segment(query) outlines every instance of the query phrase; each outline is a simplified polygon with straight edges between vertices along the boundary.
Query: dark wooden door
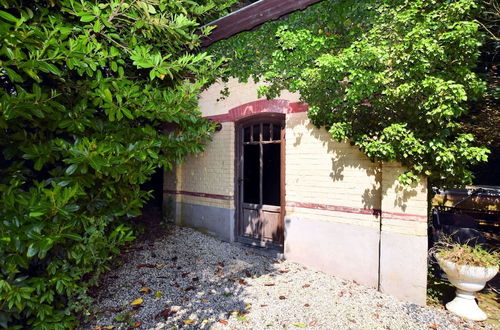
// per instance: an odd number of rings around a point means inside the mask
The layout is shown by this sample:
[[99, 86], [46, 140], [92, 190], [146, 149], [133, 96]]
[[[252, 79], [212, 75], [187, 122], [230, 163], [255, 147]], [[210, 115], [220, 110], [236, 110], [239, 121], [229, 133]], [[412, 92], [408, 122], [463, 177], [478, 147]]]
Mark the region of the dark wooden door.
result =
[[284, 120], [283, 115], [279, 116], [274, 115], [248, 121], [239, 125], [237, 131], [238, 137], [237, 141], [238, 145], [238, 216], [237, 234], [239, 241], [265, 247], [270, 246], [282, 246], [284, 241], [284, 230], [283, 226], [284, 210], [283, 206], [284, 198]]

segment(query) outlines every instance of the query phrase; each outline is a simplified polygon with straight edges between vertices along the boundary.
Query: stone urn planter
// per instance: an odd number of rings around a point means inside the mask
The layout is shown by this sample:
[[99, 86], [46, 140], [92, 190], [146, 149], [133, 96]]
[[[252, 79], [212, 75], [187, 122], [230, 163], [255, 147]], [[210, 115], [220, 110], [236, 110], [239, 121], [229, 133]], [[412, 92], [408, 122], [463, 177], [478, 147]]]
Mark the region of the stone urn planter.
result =
[[498, 265], [485, 267], [476, 266], [462, 265], [444, 259], [437, 254], [436, 259], [443, 270], [447, 275], [449, 280], [456, 288], [456, 297], [450, 302], [446, 304], [446, 308], [450, 311], [462, 317], [475, 321], [482, 321], [487, 319], [487, 315], [480, 309], [475, 300], [475, 292], [479, 291], [483, 289], [487, 281], [491, 280], [497, 273], [499, 269]]

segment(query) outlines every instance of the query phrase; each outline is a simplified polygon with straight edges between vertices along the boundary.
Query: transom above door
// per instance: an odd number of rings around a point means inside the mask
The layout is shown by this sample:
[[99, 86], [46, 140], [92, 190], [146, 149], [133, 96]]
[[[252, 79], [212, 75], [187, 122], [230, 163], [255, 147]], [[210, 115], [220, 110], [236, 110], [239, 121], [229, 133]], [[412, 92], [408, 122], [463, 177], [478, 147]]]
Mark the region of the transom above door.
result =
[[283, 205], [284, 199], [284, 114], [268, 114], [258, 116], [239, 124], [237, 130], [237, 161], [238, 189], [237, 194], [238, 198], [237, 213], [237, 239], [242, 242], [265, 247], [272, 246], [282, 246], [284, 239], [283, 221], [284, 211]]

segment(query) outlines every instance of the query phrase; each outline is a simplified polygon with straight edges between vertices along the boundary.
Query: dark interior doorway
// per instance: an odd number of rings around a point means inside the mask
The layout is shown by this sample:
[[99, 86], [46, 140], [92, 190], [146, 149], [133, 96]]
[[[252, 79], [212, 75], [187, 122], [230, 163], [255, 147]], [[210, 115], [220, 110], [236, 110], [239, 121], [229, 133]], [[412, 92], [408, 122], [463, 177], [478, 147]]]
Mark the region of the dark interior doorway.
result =
[[284, 240], [283, 220], [284, 212], [284, 114], [263, 114], [240, 122], [236, 131], [237, 137], [237, 171], [238, 175], [237, 196], [237, 237], [240, 242], [263, 247], [282, 247]]
[[151, 219], [151, 221], [157, 222], [161, 222], [163, 218], [163, 176], [164, 172], [162, 167], [156, 169], [150, 180], [141, 185], [141, 190], [152, 191], [153, 197], [144, 205], [142, 210], [143, 216]]

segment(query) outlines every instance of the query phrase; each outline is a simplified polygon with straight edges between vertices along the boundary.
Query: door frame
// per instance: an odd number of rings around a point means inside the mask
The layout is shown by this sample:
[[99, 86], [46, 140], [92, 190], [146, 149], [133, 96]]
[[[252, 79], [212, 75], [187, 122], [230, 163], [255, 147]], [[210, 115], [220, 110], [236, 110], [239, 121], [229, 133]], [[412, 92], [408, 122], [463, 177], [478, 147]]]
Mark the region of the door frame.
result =
[[[283, 251], [285, 236], [284, 224], [285, 210], [285, 170], [286, 142], [285, 138], [286, 122], [286, 115], [283, 113], [277, 113], [271, 112], [269, 113], [260, 113], [243, 118], [235, 122], [235, 174], [234, 178], [235, 194], [235, 218], [234, 233], [235, 241], [251, 246], [276, 250]], [[278, 230], [281, 236], [280, 244], [243, 237], [239, 234], [241, 233], [243, 197], [242, 185], [243, 175], [243, 138], [242, 127], [249, 124], [266, 122], [266, 120], [278, 121], [282, 122], [280, 149], [280, 216]]]

